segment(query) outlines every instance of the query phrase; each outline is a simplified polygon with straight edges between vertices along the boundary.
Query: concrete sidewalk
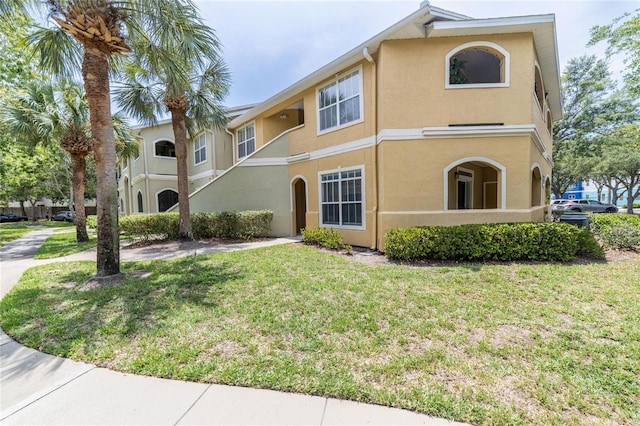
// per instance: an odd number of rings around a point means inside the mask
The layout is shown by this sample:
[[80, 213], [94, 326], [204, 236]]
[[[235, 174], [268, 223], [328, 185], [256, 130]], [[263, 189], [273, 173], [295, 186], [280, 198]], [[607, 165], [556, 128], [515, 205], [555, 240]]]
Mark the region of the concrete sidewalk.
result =
[[[125, 374], [41, 353], [23, 346], [12, 340], [0, 329], [0, 424], [160, 424], [164, 425], [191, 424], [397, 424], [456, 425], [460, 424], [403, 410], [320, 397], [254, 389], [186, 382]], [[28, 268], [39, 264], [82, 259], [95, 260], [95, 250], [62, 258], [38, 261], [31, 257], [53, 229], [33, 231], [24, 237], [0, 248], [0, 297], [4, 296], [17, 282], [22, 273]], [[145, 248], [121, 251], [121, 260], [136, 260], [174, 257], [213, 252], [231, 251], [292, 242], [296, 239], [277, 239], [258, 242], [222, 245], [182, 250], [174, 248], [165, 252], [156, 248]]]

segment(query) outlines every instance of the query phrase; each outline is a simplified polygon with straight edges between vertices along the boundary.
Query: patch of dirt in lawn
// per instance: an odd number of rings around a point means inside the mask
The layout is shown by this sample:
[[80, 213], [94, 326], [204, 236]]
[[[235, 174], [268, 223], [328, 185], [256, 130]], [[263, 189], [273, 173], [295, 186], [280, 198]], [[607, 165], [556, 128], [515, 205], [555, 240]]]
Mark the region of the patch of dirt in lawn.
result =
[[121, 273], [104, 277], [99, 277], [95, 276], [88, 280], [78, 291], [89, 291], [102, 288], [115, 287], [120, 285], [124, 283], [127, 279], [131, 277], [138, 278], [147, 278], [151, 274], [146, 271], [136, 271], [129, 273]]

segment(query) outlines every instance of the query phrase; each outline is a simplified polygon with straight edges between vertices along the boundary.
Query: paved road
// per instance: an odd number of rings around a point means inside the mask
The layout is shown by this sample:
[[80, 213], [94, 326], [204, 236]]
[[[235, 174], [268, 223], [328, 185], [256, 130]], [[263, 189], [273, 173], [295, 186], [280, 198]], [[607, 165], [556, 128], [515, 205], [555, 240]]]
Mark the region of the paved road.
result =
[[[125, 374], [41, 353], [23, 346], [12, 340], [0, 329], [0, 424], [59, 424], [63, 425], [110, 424], [114, 425], [241, 424], [304, 424], [319, 425], [342, 424], [416, 424], [442, 426], [460, 424], [403, 410], [320, 397], [228, 386], [195, 383]], [[23, 272], [33, 265], [76, 259], [95, 258], [95, 250], [61, 259], [34, 261], [31, 256], [53, 230], [37, 230], [0, 249], [0, 297], [4, 296], [17, 282]], [[194, 254], [193, 249], [167, 253], [144, 249], [126, 252], [129, 258], [147, 258], [157, 257], [163, 258]], [[226, 251], [291, 242], [285, 238], [257, 243], [220, 246], [197, 252]]]

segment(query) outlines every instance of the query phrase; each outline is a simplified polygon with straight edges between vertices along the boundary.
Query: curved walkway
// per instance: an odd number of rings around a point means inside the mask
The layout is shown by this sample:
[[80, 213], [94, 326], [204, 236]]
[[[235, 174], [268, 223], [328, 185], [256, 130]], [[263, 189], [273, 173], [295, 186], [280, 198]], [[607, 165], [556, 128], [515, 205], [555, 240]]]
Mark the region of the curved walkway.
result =
[[[142, 424], [165, 425], [190, 424], [305, 424], [318, 425], [341, 424], [416, 424], [445, 426], [462, 424], [398, 409], [321, 397], [228, 386], [196, 383], [124, 374], [91, 365], [49, 355], [27, 348], [12, 340], [0, 328], [0, 424]], [[40, 264], [64, 261], [95, 259], [95, 249], [62, 258], [34, 261], [33, 256], [44, 240], [54, 232], [51, 228], [31, 232], [23, 237], [0, 248], [0, 297], [4, 296], [17, 282], [26, 269]], [[197, 254], [238, 250], [270, 245], [289, 243], [297, 240], [283, 238], [267, 241], [213, 246], [165, 251], [147, 248], [120, 251], [122, 260], [135, 260], [176, 257]]]

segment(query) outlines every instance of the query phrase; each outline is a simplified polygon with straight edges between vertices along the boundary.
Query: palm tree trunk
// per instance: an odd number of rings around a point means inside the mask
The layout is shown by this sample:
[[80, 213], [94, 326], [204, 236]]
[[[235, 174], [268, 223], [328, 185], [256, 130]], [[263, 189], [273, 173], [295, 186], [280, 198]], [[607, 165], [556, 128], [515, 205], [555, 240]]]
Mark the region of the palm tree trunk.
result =
[[179, 228], [180, 238], [192, 239], [193, 237], [190, 219], [189, 196], [189, 189], [187, 163], [186, 122], [186, 111], [181, 109], [171, 109], [173, 131], [174, 135], [176, 154], [179, 215]]
[[71, 159], [73, 172], [72, 175], [72, 180], [74, 203], [75, 211], [76, 215], [75, 219], [76, 231], [76, 239], [78, 243], [89, 241], [86, 225], [86, 217], [84, 200], [85, 196], [85, 174], [86, 165], [85, 156], [81, 154], [72, 154]]
[[120, 263], [118, 221], [118, 211], [115, 140], [110, 107], [109, 69], [108, 54], [85, 44], [82, 70], [86, 95], [89, 106], [92, 138], [94, 138], [94, 151], [96, 167], [97, 217], [97, 276], [102, 277], [120, 273]]

